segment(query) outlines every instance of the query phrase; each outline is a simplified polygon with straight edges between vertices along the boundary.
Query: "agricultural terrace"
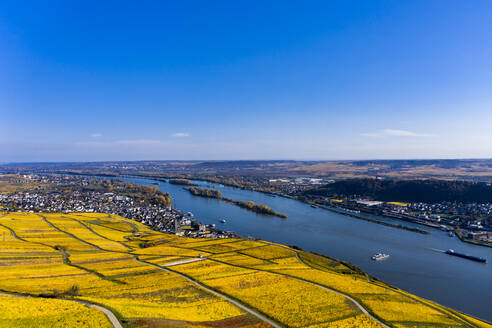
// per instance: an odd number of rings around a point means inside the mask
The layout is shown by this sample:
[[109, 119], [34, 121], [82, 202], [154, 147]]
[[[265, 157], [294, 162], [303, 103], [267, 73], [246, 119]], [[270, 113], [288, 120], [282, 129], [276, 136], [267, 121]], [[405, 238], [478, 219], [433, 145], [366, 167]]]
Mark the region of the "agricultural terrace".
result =
[[492, 327], [486, 323], [374, 280], [365, 274], [342, 263], [322, 256], [259, 240], [233, 239], [194, 239], [158, 233], [137, 222], [113, 215], [103, 214], [37, 214], [16, 212], [0, 214], [0, 303], [4, 310], [0, 315], [0, 327], [28, 327], [34, 324], [43, 327], [71, 326], [88, 327], [115, 327], [99, 309], [90, 308], [73, 300], [96, 304], [112, 312], [123, 327], [395, 327]]
[[0, 294], [0, 305], [2, 309], [0, 313], [0, 327], [14, 327], [18, 328], [47, 327], [59, 328], [64, 327], [92, 327], [96, 328], [100, 327], [109, 328], [113, 326], [103, 313], [98, 310], [73, 301], [53, 299], [26, 297], [14, 295]]

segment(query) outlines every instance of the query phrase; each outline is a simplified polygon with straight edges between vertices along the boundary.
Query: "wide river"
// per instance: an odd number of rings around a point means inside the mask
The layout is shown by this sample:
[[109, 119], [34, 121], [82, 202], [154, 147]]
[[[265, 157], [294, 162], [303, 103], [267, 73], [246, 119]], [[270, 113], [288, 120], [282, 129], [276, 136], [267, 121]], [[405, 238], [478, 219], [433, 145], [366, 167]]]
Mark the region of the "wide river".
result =
[[[375, 224], [317, 208], [313, 208], [308, 204], [282, 197], [275, 197], [262, 193], [250, 191], [198, 181], [193, 181], [201, 187], [219, 190], [224, 196], [237, 200], [246, 200], [267, 205], [278, 212], [285, 213], [289, 218], [266, 217], [220, 201], [193, 196], [180, 186], [159, 181], [159, 190], [170, 193], [175, 207], [184, 212], [192, 211], [197, 221], [208, 224], [216, 224], [218, 228], [235, 232], [243, 236], [253, 236], [269, 241], [298, 246], [305, 250], [313, 251], [353, 263], [369, 273], [393, 285], [439, 303], [492, 322], [492, 263], [484, 264], [447, 255], [441, 251], [450, 249], [485, 258], [492, 262], [492, 248], [464, 243], [442, 231], [421, 226], [417, 227], [433, 232], [430, 236]], [[388, 259], [381, 261], [372, 261], [371, 256], [380, 251], [391, 255]], [[147, 179], [127, 178], [125, 180], [144, 185], [151, 185], [157, 181]], [[385, 218], [379, 219], [396, 223], [402, 222]], [[219, 219], [226, 219], [226, 224], [219, 223]], [[418, 226], [408, 223], [402, 223], [408, 226]]]

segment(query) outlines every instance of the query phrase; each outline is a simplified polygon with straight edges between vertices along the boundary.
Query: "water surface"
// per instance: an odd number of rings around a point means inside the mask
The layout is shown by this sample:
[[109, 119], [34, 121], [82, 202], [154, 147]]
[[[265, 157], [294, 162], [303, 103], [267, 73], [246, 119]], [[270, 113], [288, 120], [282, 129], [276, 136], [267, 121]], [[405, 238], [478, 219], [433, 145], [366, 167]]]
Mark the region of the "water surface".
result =
[[[484, 257], [492, 262], [492, 248], [464, 243], [442, 231], [405, 222], [406, 226], [415, 226], [433, 233], [426, 235], [379, 225], [317, 208], [295, 200], [199, 181], [193, 181], [201, 187], [219, 190], [224, 196], [237, 200], [251, 201], [267, 205], [276, 211], [287, 214], [287, 219], [263, 216], [215, 199], [209, 199], [193, 196], [181, 186], [160, 182], [158, 186], [161, 191], [170, 193], [175, 207], [184, 212], [192, 211], [199, 222], [210, 224], [214, 223], [219, 228], [236, 232], [243, 236], [252, 236], [288, 245], [296, 245], [305, 250], [313, 251], [353, 263], [372, 275], [381, 279], [388, 283], [425, 298], [492, 322], [492, 265], [479, 263], [447, 255], [441, 252], [450, 248], [473, 255]], [[369, 258], [379, 251], [391, 254], [389, 259], [376, 262]], [[127, 178], [123, 180], [150, 186], [155, 180]], [[379, 217], [380, 220], [401, 224], [401, 221]], [[222, 224], [218, 221], [223, 218], [227, 220], [227, 224]]]

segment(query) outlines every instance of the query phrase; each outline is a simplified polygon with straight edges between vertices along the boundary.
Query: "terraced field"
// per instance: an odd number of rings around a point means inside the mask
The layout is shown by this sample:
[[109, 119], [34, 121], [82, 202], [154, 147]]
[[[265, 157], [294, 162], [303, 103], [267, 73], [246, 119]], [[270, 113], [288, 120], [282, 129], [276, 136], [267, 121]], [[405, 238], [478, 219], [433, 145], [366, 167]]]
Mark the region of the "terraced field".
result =
[[[461, 327], [492, 328], [489, 324], [373, 280], [365, 275], [335, 260], [280, 245], [258, 240], [232, 239], [192, 239], [154, 232], [141, 224], [121, 217], [104, 214], [56, 214], [0, 213], [0, 307], [0, 327], [252, 327]], [[87, 306], [96, 303], [98, 308]]]

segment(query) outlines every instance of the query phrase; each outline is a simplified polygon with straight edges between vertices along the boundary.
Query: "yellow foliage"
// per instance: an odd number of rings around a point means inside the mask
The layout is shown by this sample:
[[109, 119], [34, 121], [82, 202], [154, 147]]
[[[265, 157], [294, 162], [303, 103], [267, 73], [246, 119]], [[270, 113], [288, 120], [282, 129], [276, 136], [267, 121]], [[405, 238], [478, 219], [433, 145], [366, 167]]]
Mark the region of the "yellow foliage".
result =
[[[195, 285], [174, 272], [167, 272], [151, 264], [164, 266], [179, 261], [197, 258], [201, 254], [209, 259], [173, 266], [169, 269], [181, 272], [206, 285], [232, 297], [290, 327], [381, 327], [345, 297], [321, 287], [325, 286], [351, 296], [378, 318], [395, 327], [464, 327], [471, 324], [481, 328], [492, 326], [439, 305], [377, 282], [368, 281], [366, 276], [335, 260], [269, 242], [237, 239], [193, 239], [155, 232], [140, 223], [112, 215], [93, 213], [55, 214], [5, 213], [0, 219], [0, 290], [28, 293], [34, 295], [63, 296], [76, 286], [78, 295], [68, 294], [73, 297], [106, 305], [134, 324], [139, 320], [167, 320], [166, 325], [175, 321], [199, 327], [215, 321], [214, 325], [244, 317], [246, 313], [231, 303]], [[49, 299], [13, 299], [9, 296], [10, 307], [4, 306], [7, 312], [0, 312], [0, 326], [28, 327], [38, 323], [54, 327], [58, 324], [68, 326], [107, 327], [108, 323], [100, 312], [76, 303]], [[7, 303], [6, 296], [0, 296], [0, 307]], [[20, 313], [24, 306], [35, 309], [30, 312]], [[251, 325], [256, 327], [258, 322], [253, 321]]]
[[207, 260], [195, 263], [182, 265], [172, 268], [198, 279], [208, 285], [234, 297], [254, 307], [290, 327], [300, 327], [310, 324], [336, 320], [359, 313], [359, 309], [348, 303], [344, 297], [317, 287], [311, 284], [283, 276], [270, 273], [238, 268], [222, 264], [213, 263]]
[[354, 316], [347, 318], [330, 322], [319, 324], [311, 325], [307, 328], [358, 328], [362, 327], [367, 328], [378, 328], [382, 327], [381, 325], [370, 318], [366, 315], [361, 314], [361, 315]]
[[225, 319], [245, 314], [242, 310], [216, 296], [196, 287], [182, 277], [170, 273], [162, 272], [118, 278], [124, 283], [115, 288], [108, 290], [101, 288], [95, 288], [80, 298], [87, 300], [104, 304], [115, 309], [125, 317], [130, 318], [165, 318], [175, 320], [198, 321], [212, 321]]
[[104, 314], [100, 311], [72, 301], [49, 299], [43, 299], [26, 297], [22, 297], [0, 294], [0, 327], [13, 327], [20, 328], [43, 327], [51, 328], [72, 327], [105, 328], [113, 327]]
[[408, 203], [398, 202], [387, 202], [387, 204], [392, 205], [403, 207], [409, 206], [408, 205]]
[[289, 249], [282, 247], [274, 245], [266, 245], [264, 246], [242, 250], [241, 253], [244, 254], [261, 259], [269, 260], [286, 257], [292, 257], [296, 253]]

